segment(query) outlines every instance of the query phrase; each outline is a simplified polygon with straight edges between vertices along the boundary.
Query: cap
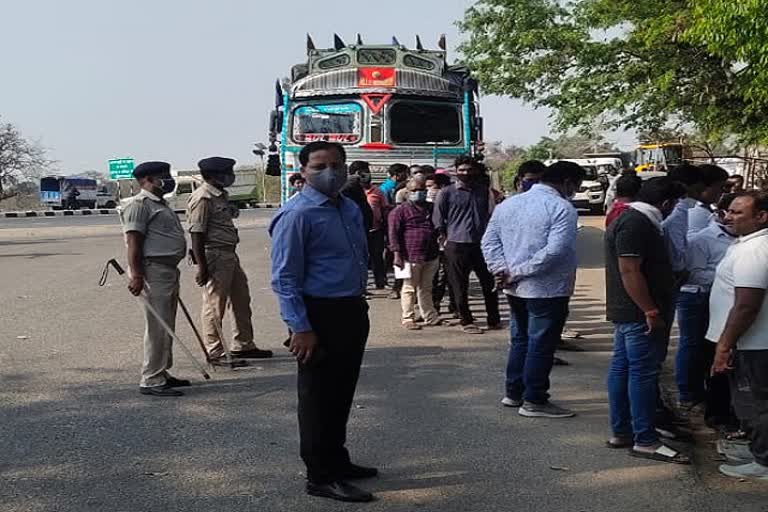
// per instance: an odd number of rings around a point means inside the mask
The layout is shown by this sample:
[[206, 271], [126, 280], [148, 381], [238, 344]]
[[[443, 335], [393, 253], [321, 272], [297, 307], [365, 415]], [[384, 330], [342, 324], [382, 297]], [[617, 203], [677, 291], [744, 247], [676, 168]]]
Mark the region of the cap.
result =
[[154, 161], [149, 162], [144, 162], [135, 167], [133, 171], [133, 176], [138, 179], [149, 176], [166, 175], [170, 174], [171, 166], [168, 162]]
[[198, 162], [198, 166], [202, 173], [207, 174], [231, 173], [236, 163], [235, 159], [220, 157], [211, 157], [203, 159]]

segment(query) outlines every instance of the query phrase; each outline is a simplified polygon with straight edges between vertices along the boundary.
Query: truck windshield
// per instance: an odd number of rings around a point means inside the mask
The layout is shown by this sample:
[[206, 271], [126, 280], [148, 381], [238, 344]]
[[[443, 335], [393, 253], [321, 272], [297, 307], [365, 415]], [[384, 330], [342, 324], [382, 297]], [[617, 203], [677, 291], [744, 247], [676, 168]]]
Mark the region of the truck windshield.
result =
[[361, 137], [361, 121], [362, 109], [359, 104], [350, 103], [346, 104], [301, 106], [294, 111], [293, 128], [293, 140], [298, 143], [307, 143], [320, 140], [350, 144], [358, 142]]
[[392, 105], [389, 112], [389, 124], [391, 142], [405, 144], [418, 144], [441, 143], [455, 144], [461, 142], [461, 127], [458, 107], [453, 104], [445, 104], [401, 101]]
[[46, 177], [41, 179], [40, 184], [40, 188], [41, 192], [60, 192], [59, 179], [55, 177]]

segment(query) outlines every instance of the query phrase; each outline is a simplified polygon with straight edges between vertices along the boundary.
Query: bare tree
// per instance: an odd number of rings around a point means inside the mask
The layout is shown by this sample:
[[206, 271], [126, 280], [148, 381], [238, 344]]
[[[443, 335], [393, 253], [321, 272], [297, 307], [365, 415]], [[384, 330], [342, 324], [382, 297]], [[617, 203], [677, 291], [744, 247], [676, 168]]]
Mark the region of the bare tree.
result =
[[53, 163], [45, 157], [45, 149], [37, 143], [26, 139], [12, 123], [2, 123], [0, 127], [0, 201], [14, 196], [19, 193], [17, 189], [18, 184], [25, 181], [30, 181], [41, 176], [44, 171]]

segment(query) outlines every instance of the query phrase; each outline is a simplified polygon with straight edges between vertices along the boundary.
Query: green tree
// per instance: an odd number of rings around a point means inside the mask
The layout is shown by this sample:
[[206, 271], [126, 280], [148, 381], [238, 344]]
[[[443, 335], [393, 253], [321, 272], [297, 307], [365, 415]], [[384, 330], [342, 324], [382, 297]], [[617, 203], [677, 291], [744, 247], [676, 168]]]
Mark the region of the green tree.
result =
[[[467, 39], [461, 48], [467, 64], [472, 68], [486, 92], [517, 97], [535, 105], [552, 108], [556, 129], [563, 131], [574, 128], [589, 131], [597, 117], [604, 116], [603, 129], [658, 130], [670, 124], [680, 126], [693, 124], [704, 134], [718, 136], [736, 134], [744, 141], [768, 140], [768, 121], [755, 110], [757, 93], [748, 89], [741, 83], [733, 57], [746, 54], [758, 56], [765, 52], [768, 41], [760, 32], [750, 46], [742, 45], [738, 54], [735, 44], [753, 37], [752, 32], [741, 26], [743, 34], [735, 35], [744, 16], [729, 18], [730, 26], [721, 21], [730, 12], [739, 12], [742, 4], [764, 4], [765, 0], [734, 1], [697, 0], [575, 0], [566, 3], [557, 0], [480, 0], [468, 10], [459, 25]], [[707, 14], [707, 4], [720, 4], [719, 15]], [[705, 35], [711, 25], [719, 26], [723, 35]], [[756, 14], [761, 27], [767, 23], [763, 14]], [[730, 44], [720, 48], [717, 41], [733, 39]]]

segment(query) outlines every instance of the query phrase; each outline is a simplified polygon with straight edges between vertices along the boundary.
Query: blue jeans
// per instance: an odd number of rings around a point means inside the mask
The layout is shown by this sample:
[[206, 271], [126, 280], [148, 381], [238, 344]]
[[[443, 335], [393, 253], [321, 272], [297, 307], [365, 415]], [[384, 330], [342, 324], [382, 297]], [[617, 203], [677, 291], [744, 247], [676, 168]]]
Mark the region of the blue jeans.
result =
[[675, 376], [679, 394], [679, 401], [696, 402], [702, 400], [704, 396], [704, 383], [709, 369], [699, 369], [697, 363], [702, 344], [707, 342], [704, 338], [708, 329], [709, 315], [709, 297], [707, 293], [688, 293], [682, 292], [678, 295], [677, 306], [677, 319], [680, 333], [676, 358]]
[[510, 306], [510, 327], [511, 343], [506, 372], [506, 397], [517, 400], [523, 399], [536, 404], [546, 403], [549, 398], [548, 390], [550, 386], [549, 377], [553, 364], [555, 350], [561, 336], [568, 314], [569, 297], [530, 299], [507, 296]]
[[614, 437], [633, 438], [636, 445], [643, 446], [653, 445], [659, 440], [654, 427], [659, 369], [659, 361], [664, 348], [664, 332], [646, 334], [647, 326], [643, 323], [615, 323], [614, 350], [608, 377], [608, 388], [611, 425]]

